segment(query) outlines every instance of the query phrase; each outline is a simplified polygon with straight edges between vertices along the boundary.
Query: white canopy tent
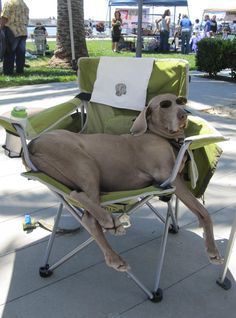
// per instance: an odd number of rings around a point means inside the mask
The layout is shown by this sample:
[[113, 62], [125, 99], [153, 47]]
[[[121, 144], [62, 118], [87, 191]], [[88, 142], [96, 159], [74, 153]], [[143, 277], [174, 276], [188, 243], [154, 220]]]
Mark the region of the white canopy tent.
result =
[[110, 7], [113, 6], [138, 6], [138, 19], [137, 38], [136, 57], [141, 57], [142, 53], [142, 21], [143, 5], [147, 6], [172, 7], [180, 7], [178, 6], [188, 7], [188, 1], [186, 0], [109, 0], [108, 4]]
[[203, 10], [203, 18], [205, 14], [210, 14], [221, 15], [222, 13], [224, 21], [232, 21], [230, 22], [236, 21], [236, 5], [232, 6], [225, 6], [219, 7], [207, 8]]

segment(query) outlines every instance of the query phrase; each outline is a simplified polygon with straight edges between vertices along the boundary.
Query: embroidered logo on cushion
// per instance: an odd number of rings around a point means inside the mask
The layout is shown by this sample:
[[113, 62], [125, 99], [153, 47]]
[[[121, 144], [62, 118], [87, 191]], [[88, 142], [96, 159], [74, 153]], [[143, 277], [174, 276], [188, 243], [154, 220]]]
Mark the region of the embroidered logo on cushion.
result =
[[123, 83], [119, 83], [115, 85], [115, 87], [116, 95], [119, 96], [125, 95], [127, 92], [126, 85]]

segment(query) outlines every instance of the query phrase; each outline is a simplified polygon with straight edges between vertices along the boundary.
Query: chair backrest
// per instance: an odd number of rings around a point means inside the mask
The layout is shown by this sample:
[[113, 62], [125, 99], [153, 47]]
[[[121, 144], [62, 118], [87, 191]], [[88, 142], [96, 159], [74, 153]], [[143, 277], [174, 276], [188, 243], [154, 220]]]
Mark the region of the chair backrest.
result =
[[[172, 93], [178, 96], [188, 97], [189, 70], [187, 61], [178, 59], [157, 59], [154, 63], [147, 90], [146, 104], [156, 95], [167, 93]], [[103, 133], [120, 134], [129, 133], [131, 127], [134, 120], [140, 112], [131, 110], [117, 108], [96, 103], [89, 102], [87, 109], [87, 124], [84, 133]], [[195, 189], [191, 188], [188, 165], [185, 166], [184, 174], [187, 185], [196, 197], [202, 196], [215, 170], [219, 158], [221, 154], [221, 149], [215, 144], [210, 144], [206, 146], [199, 146], [199, 148], [194, 150], [194, 156], [200, 177], [197, 182]], [[78, 76], [79, 74], [79, 87], [81, 92], [92, 93], [94, 84], [96, 77], [99, 60], [99, 58], [81, 58], [78, 63], [79, 67]], [[214, 129], [203, 120], [190, 116], [188, 126], [185, 132], [186, 136], [214, 133]]]
[[[187, 97], [188, 93], [188, 62], [184, 60], [170, 59], [157, 59], [155, 61], [148, 85], [146, 103], [147, 104], [151, 98], [159, 94], [166, 93], [172, 93], [181, 96]], [[47, 109], [34, 115], [29, 114], [27, 134], [27, 139], [33, 139], [46, 130], [57, 129], [68, 129], [78, 132], [82, 128], [80, 124], [80, 118], [76, 121], [70, 115], [80, 106], [80, 102], [78, 98], [74, 99]], [[85, 131], [87, 133], [108, 133], [117, 134], [128, 133], [133, 121], [137, 116], [139, 112], [125, 109], [121, 109], [100, 104], [88, 103], [87, 114], [88, 119]], [[81, 92], [85, 92], [92, 93], [94, 84], [96, 77], [99, 60], [99, 58], [81, 58], [78, 63], [79, 67], [79, 88]], [[15, 128], [11, 125], [10, 114], [7, 116], [0, 116], [0, 126], [3, 126], [9, 133], [17, 134]]]
[[[167, 93], [172, 93], [178, 96], [183, 96], [187, 97], [188, 93], [188, 82], [189, 78], [188, 71], [188, 62], [180, 59], [156, 59], [153, 68], [148, 85], [147, 91], [146, 104], [150, 101], [150, 99], [157, 95]], [[116, 108], [96, 103], [89, 103], [87, 109], [87, 114], [89, 119], [87, 123], [85, 133], [108, 133], [119, 134], [128, 132], [134, 120], [138, 113], [137, 111]], [[78, 67], [79, 87], [81, 92], [92, 93], [95, 81], [99, 62], [99, 58], [81, 58], [78, 63]]]

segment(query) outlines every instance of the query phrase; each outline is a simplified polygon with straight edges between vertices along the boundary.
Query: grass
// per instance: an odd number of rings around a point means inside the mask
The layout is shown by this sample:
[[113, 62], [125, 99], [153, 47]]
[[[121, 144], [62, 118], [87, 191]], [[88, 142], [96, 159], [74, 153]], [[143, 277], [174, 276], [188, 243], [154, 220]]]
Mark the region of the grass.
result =
[[[0, 88], [12, 87], [13, 86], [29, 85], [46, 83], [55, 82], [61, 82], [72, 81], [76, 80], [77, 76], [76, 72], [71, 69], [64, 69], [54, 68], [48, 67], [48, 62], [50, 59], [56, 46], [56, 41], [51, 41], [47, 44], [49, 44], [50, 51], [48, 55], [44, 56], [39, 56], [35, 59], [26, 58], [26, 63], [31, 66], [25, 69], [24, 76], [4, 76], [0, 72]], [[111, 40], [88, 40], [87, 43], [88, 52], [90, 57], [109, 56], [128, 56], [132, 57], [135, 56], [135, 52], [122, 52], [122, 54], [114, 53], [111, 50]], [[154, 53], [143, 53], [142, 56], [144, 57], [167, 58], [182, 58], [188, 60], [190, 68], [190, 70], [195, 69], [195, 55], [183, 55], [179, 53], [160, 54]], [[27, 42], [27, 52], [34, 52], [35, 48], [33, 42]]]

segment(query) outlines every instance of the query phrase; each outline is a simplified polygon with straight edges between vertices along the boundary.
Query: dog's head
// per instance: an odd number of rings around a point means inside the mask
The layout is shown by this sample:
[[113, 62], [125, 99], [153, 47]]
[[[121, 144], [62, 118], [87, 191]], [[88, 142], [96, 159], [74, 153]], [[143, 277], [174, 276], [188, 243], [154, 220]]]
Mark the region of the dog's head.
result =
[[136, 119], [133, 124], [130, 131], [134, 135], [142, 135], [148, 130], [155, 134], [160, 135], [166, 138], [172, 139], [183, 137], [184, 128], [187, 126], [187, 114], [183, 107], [187, 101], [185, 97], [178, 97], [172, 94], [162, 94], [151, 99], [147, 107], [146, 106]]

